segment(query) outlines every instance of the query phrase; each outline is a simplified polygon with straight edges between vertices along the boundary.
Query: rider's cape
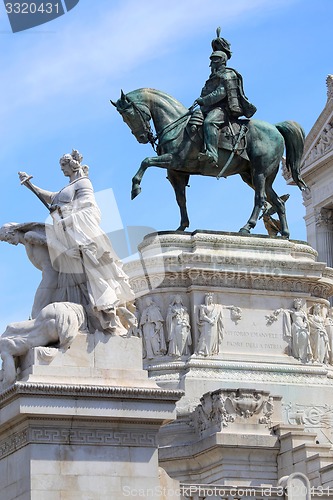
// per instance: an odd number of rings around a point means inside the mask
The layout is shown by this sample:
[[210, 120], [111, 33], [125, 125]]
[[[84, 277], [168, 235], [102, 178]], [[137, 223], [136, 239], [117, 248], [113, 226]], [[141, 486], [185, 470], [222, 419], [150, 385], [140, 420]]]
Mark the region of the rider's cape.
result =
[[239, 98], [241, 106], [243, 110], [243, 113], [246, 118], [251, 118], [257, 110], [257, 108], [249, 101], [244, 92], [243, 83], [243, 78], [241, 74], [234, 69], [232, 68], [226, 68], [232, 71], [237, 75], [238, 83]]

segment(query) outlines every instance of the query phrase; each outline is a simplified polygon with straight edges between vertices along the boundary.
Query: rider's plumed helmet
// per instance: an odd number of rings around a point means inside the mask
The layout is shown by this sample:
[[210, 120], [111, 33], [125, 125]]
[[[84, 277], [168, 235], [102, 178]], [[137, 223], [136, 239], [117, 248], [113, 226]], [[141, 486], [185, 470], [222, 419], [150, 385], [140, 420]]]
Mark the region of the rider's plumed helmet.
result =
[[213, 39], [211, 43], [212, 49], [213, 49], [213, 53], [216, 52], [220, 51], [224, 52], [227, 57], [227, 59], [230, 59], [232, 54], [231, 50], [231, 45], [225, 38], [221, 38], [220, 36], [221, 28], [217, 28], [216, 32], [217, 34], [217, 38]]

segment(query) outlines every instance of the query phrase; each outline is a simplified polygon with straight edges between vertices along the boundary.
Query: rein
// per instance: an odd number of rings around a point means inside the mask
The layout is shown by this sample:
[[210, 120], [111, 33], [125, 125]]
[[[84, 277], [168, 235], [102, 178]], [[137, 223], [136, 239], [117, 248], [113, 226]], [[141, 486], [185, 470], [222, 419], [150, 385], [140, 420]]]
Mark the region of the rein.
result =
[[156, 153], [157, 146], [157, 140], [160, 144], [162, 138], [166, 133], [171, 131], [176, 127], [178, 122], [189, 116], [193, 113], [195, 105], [192, 105], [185, 114], [182, 115], [172, 122], [167, 125], [158, 133], [154, 134], [150, 124], [144, 117], [144, 113], [136, 103], [131, 99], [127, 96], [128, 101], [130, 102], [133, 107], [137, 112], [141, 120], [142, 125], [145, 131], [148, 132], [148, 140]]
[[164, 134], [174, 129], [179, 121], [189, 116], [193, 113], [193, 107], [191, 107], [186, 113], [164, 127], [157, 135], [157, 139], [160, 141]]
[[[126, 97], [127, 99], [133, 107], [134, 109], [138, 114], [140, 118], [142, 126], [145, 132], [147, 132], [149, 142], [153, 148], [153, 149], [156, 153], [156, 143], [158, 138], [157, 135], [154, 135], [152, 128], [149, 121], [145, 118], [144, 113], [136, 103], [131, 99], [127, 96]], [[149, 116], [151, 115], [147, 114], [149, 118]]]

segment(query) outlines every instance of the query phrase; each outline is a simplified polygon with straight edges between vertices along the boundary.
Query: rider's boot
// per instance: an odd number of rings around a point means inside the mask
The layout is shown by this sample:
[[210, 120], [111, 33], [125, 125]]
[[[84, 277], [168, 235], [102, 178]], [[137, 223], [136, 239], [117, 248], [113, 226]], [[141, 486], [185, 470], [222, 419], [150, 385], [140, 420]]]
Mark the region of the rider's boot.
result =
[[205, 153], [199, 153], [198, 158], [199, 161], [206, 162], [212, 164], [218, 168], [218, 151], [219, 131], [219, 127], [214, 124], [210, 123], [204, 123], [205, 148]]

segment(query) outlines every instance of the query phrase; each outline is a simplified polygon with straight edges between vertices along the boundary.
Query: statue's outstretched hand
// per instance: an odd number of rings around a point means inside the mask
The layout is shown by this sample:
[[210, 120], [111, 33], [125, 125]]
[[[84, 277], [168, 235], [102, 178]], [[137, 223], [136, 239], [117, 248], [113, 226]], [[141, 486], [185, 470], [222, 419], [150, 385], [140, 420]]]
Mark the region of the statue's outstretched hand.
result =
[[25, 184], [23, 183], [26, 182], [26, 181], [31, 179], [33, 177], [25, 172], [18, 172], [19, 177], [21, 184]]

